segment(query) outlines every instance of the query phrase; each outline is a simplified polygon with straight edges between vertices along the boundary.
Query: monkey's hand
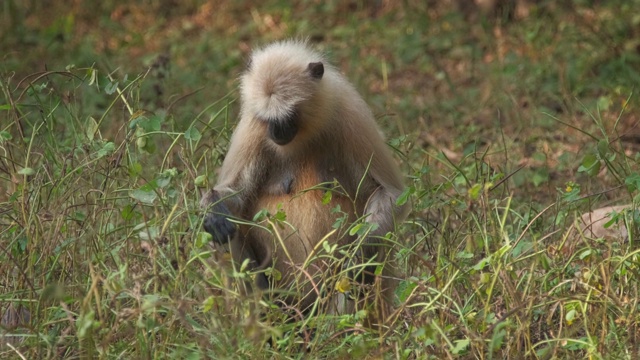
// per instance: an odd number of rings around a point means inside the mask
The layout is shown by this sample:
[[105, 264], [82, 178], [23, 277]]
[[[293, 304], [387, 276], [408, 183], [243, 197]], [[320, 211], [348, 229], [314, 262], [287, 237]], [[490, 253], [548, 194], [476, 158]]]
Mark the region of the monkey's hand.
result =
[[209, 207], [208, 211], [204, 218], [203, 225], [204, 229], [213, 236], [213, 239], [220, 244], [224, 244], [229, 242], [235, 233], [236, 229], [236, 225], [228, 220], [232, 215], [229, 209], [225, 203], [221, 201], [218, 195], [214, 190], [202, 202], [213, 205]]

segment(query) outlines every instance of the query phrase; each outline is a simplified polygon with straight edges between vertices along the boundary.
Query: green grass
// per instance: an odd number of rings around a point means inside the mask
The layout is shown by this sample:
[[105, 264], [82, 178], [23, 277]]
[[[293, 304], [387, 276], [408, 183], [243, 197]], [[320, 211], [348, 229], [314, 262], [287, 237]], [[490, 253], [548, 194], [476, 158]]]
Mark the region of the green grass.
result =
[[[8, 0], [0, 10], [0, 314], [10, 308], [28, 312], [30, 318], [14, 328], [3, 322], [0, 358], [370, 358], [431, 359], [572, 358], [637, 358], [640, 354], [638, 211], [633, 209], [613, 217], [631, 229], [630, 239], [594, 239], [576, 234], [571, 225], [584, 212], [610, 204], [637, 204], [640, 187], [638, 140], [640, 64], [637, 1], [540, 1], [524, 19], [476, 15], [467, 18], [452, 5], [427, 5], [423, 1], [383, 2], [378, 7], [364, 2], [268, 2], [258, 7], [242, 2], [223, 3], [148, 1], [137, 4], [87, 1], [73, 5], [29, 4]], [[237, 79], [250, 49], [278, 38], [308, 36], [347, 75], [371, 106], [401, 162], [413, 211], [391, 238], [398, 243], [396, 260], [402, 274], [395, 317], [382, 332], [364, 328], [363, 313], [286, 321], [287, 312], [259, 295], [241, 295], [240, 286], [249, 273], [224, 268], [229, 259], [213, 252], [201, 228], [200, 191], [213, 184], [238, 115]]]

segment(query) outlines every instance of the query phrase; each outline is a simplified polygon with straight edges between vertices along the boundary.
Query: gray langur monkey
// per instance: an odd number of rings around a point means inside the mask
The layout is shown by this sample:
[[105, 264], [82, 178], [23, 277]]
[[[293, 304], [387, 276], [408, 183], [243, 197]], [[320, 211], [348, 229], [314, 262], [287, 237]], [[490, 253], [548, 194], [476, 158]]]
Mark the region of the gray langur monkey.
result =
[[[217, 243], [229, 243], [234, 261], [239, 264], [249, 259], [250, 269], [257, 270], [271, 267], [283, 275], [280, 279], [268, 278], [263, 274], [256, 279], [259, 288], [286, 289], [296, 284], [298, 296], [288, 296], [286, 302], [305, 312], [317, 298], [327, 273], [332, 271], [326, 257], [320, 257], [322, 241], [343, 246], [358, 244], [362, 260], [372, 260], [380, 265], [387, 258], [391, 247], [378, 238], [394, 230], [395, 223], [403, 221], [409, 209], [407, 205], [397, 206], [396, 201], [403, 189], [402, 177], [368, 106], [351, 84], [317, 52], [310, 49], [306, 42], [290, 40], [274, 43], [253, 52], [248, 68], [241, 78], [241, 115], [219, 174], [217, 185], [202, 198], [202, 205], [208, 209], [202, 225]], [[249, 221], [262, 209], [274, 214], [281, 210], [285, 213], [287, 226], [270, 231], [260, 226], [238, 225], [229, 219]], [[364, 239], [334, 231], [333, 224], [346, 213], [350, 222], [361, 218], [374, 225]], [[394, 287], [389, 267], [385, 266], [381, 277], [382, 291], [387, 303], [392, 302]], [[369, 284], [375, 283], [375, 265], [368, 265], [358, 279]], [[323, 203], [327, 190], [332, 192], [329, 203]], [[341, 212], [332, 211], [338, 205]]]

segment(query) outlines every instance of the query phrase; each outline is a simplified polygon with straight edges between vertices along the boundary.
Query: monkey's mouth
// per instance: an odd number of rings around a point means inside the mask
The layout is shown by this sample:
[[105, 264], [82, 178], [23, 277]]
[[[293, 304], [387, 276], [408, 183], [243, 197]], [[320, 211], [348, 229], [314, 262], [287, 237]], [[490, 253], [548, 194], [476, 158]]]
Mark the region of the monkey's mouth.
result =
[[278, 145], [282, 146], [287, 144], [291, 142], [297, 134], [298, 130], [298, 115], [296, 111], [284, 118], [276, 119], [268, 119], [268, 135], [270, 139]]

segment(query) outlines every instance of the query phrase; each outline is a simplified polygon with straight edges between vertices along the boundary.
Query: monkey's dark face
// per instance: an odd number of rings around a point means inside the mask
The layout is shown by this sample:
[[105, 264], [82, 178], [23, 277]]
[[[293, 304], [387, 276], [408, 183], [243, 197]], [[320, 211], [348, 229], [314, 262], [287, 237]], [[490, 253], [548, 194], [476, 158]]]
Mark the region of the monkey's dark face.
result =
[[282, 146], [287, 144], [291, 142], [297, 134], [299, 126], [299, 116], [297, 111], [294, 111], [283, 119], [273, 119], [268, 121], [268, 135], [270, 139], [278, 145]]

